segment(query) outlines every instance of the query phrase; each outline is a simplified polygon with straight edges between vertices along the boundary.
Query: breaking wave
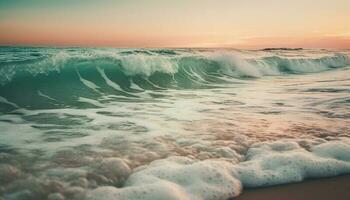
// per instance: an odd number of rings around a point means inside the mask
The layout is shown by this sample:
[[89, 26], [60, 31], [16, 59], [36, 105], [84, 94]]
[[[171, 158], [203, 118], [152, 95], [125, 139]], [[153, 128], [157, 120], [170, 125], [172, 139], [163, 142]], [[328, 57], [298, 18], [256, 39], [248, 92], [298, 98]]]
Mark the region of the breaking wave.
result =
[[93, 72], [98, 78], [100, 74], [96, 72], [99, 68], [110, 71], [112, 76], [121, 76], [124, 78], [135, 78], [140, 77], [156, 79], [158, 76], [161, 80], [165, 76], [169, 76], [175, 78], [184, 78], [188, 81], [195, 79], [202, 81], [210, 81], [210, 76], [230, 76], [236, 78], [259, 77], [270, 75], [279, 75], [293, 73], [304, 73], [319, 72], [348, 65], [350, 60], [347, 55], [338, 53], [317, 58], [288, 58], [280, 56], [266, 56], [255, 58], [245, 58], [236, 52], [219, 52], [203, 53], [195, 52], [177, 53], [174, 51], [146, 51], [136, 51], [110, 52], [85, 52], [77, 54], [61, 51], [53, 55], [38, 56], [38, 58], [29, 58], [21, 60], [4, 61], [0, 62], [0, 84], [5, 85], [12, 81], [31, 76], [35, 79], [35, 77], [60, 75], [78, 78], [79, 71], [92, 74]]
[[266, 76], [311, 73], [323, 71], [346, 66], [350, 63], [347, 55], [336, 53], [314, 58], [310, 57], [298, 58], [271, 55], [247, 57], [242, 53], [229, 51], [204, 51], [182, 50], [128, 50], [113, 52], [113, 51], [70, 49], [66, 50], [57, 50], [53, 52], [35, 51], [25, 51], [21, 54], [17, 51], [12, 52], [15, 56], [0, 61], [0, 85], [1, 91], [0, 96], [21, 106], [37, 108], [37, 106], [48, 107], [73, 106], [87, 99], [95, 99], [104, 95], [109, 94], [131, 98], [142, 98], [139, 94], [151, 90], [210, 88], [217, 87], [223, 83], [234, 83], [244, 80]]

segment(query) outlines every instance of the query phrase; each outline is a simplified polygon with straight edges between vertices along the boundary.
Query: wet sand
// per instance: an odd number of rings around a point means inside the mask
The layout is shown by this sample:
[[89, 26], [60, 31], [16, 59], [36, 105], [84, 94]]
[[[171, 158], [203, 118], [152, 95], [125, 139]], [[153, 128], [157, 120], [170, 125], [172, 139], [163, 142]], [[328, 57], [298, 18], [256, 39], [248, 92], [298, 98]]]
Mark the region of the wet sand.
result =
[[234, 199], [241, 200], [315, 200], [334, 200], [332, 199], [341, 200], [350, 200], [350, 175], [345, 175], [336, 177], [320, 179], [307, 180], [303, 182], [262, 188], [252, 189], [245, 189], [241, 195]]

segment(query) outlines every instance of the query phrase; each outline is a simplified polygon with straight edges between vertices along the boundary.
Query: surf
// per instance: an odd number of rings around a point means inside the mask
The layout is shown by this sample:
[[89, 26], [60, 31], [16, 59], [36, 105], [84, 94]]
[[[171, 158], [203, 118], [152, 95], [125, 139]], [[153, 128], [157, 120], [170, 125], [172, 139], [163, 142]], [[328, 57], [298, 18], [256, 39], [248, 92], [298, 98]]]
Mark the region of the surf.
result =
[[237, 50], [231, 49], [116, 49], [94, 48], [26, 48], [0, 47], [0, 164], [0, 196], [6, 199], [158, 199], [221, 199], [226, 200], [240, 195], [244, 189], [298, 182], [308, 179], [335, 176], [350, 173], [349, 108], [349, 51], [294, 49]]

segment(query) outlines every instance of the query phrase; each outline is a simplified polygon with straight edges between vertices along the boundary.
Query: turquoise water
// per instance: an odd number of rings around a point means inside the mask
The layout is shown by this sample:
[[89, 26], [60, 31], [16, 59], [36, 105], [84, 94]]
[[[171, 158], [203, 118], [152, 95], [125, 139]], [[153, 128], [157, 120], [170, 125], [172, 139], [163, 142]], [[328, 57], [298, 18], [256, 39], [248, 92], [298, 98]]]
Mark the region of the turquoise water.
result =
[[265, 186], [300, 181], [306, 179], [350, 173], [350, 51], [306, 50], [267, 50], [253, 51], [222, 49], [108, 49], [86, 48], [28, 48], [0, 47], [0, 196], [9, 199], [226, 199], [239, 195], [244, 188]]

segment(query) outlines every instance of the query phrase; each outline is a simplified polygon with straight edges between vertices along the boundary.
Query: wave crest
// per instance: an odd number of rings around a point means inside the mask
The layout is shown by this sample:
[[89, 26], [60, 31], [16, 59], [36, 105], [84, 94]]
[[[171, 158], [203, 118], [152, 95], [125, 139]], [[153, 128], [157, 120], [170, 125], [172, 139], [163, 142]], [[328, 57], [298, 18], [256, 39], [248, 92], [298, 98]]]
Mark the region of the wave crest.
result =
[[[74, 105], [79, 103], [77, 99], [86, 98], [94, 99], [107, 94], [129, 97], [138, 97], [138, 93], [148, 90], [206, 88], [212, 88], [224, 83], [237, 83], [242, 79], [257, 78], [265, 76], [291, 74], [313, 73], [346, 66], [350, 63], [349, 57], [343, 54], [329, 54], [325, 56], [316, 58], [299, 58], [271, 55], [248, 57], [238, 52], [200, 51], [180, 51], [142, 50], [114, 52], [110, 51], [93, 51], [89, 50], [71, 51], [66, 50], [37, 56], [37, 59], [25, 59], [0, 62], [0, 96], [14, 101], [20, 105], [33, 104], [49, 106], [43, 102], [43, 96], [46, 102], [56, 100], [52, 105], [60, 105], [56, 102], [63, 102], [62, 104]], [[21, 98], [24, 94], [27, 98]]]
[[127, 76], [131, 76], [140, 75], [149, 77], [158, 72], [160, 73], [172, 75], [190, 68], [196, 68], [196, 71], [202, 71], [205, 73], [207, 69], [213, 69], [222, 75], [228, 75], [236, 78], [255, 77], [260, 77], [268, 75], [279, 75], [289, 73], [306, 73], [317, 72], [345, 66], [350, 63], [349, 57], [343, 54], [335, 53], [337, 54], [316, 58], [288, 58], [275, 55], [255, 58], [250, 58], [246, 59], [237, 53], [222, 52], [206, 53], [197, 53], [175, 54], [172, 50], [171, 53], [164, 51], [154, 51], [150, 53], [146, 53], [137, 51], [131, 52], [86, 52], [75, 54], [66, 51], [62, 51], [50, 56], [42, 56], [38, 59], [31, 59], [24, 61], [2, 62], [0, 69], [0, 83], [3, 85], [9, 82], [16, 76], [21, 76], [21, 74], [28, 74], [34, 76], [41, 74], [48, 74], [52, 72], [58, 72], [65, 68], [78, 68], [82, 67], [93, 68], [97, 67], [108, 68], [118, 68], [120, 72]]

